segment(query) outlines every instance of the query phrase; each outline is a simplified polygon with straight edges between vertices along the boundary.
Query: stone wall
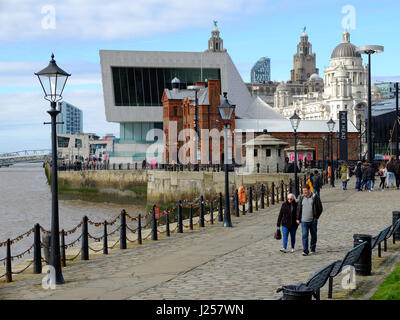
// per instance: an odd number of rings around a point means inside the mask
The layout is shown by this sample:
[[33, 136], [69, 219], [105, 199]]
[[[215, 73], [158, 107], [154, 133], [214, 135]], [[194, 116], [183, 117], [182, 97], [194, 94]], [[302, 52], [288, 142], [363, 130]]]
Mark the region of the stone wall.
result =
[[[159, 171], [148, 171], [147, 199], [148, 203], [167, 203], [174, 202], [180, 199], [191, 200], [196, 199], [201, 195], [208, 199], [216, 198], [219, 192], [224, 193], [225, 181], [224, 172], [181, 172]], [[293, 178], [293, 174], [279, 173], [269, 173], [236, 174], [229, 172], [230, 191], [231, 195], [235, 189], [241, 186], [245, 186], [264, 183], [269, 183], [273, 182], [277, 183], [283, 180], [285, 184], [289, 183], [289, 179]], [[300, 178], [303, 175], [299, 174]]]

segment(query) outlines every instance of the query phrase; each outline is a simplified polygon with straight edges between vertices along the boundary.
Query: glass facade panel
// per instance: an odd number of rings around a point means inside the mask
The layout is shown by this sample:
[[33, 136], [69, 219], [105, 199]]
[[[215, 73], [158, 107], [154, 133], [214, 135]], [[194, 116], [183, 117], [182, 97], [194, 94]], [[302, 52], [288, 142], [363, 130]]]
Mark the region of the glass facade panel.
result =
[[68, 147], [70, 138], [69, 137], [65, 137], [57, 136], [57, 141], [58, 147], [62, 148], [66, 148]]
[[161, 129], [162, 131], [163, 125], [161, 122], [140, 122], [136, 123], [120, 123], [120, 137], [121, 141], [134, 141], [143, 143], [148, 142], [155, 141], [155, 138], [153, 134], [148, 138], [151, 138], [147, 141], [146, 138], [148, 131], [152, 129]]
[[115, 106], [162, 106], [161, 100], [163, 92], [165, 88], [172, 89], [171, 82], [174, 77], [178, 77], [181, 83], [181, 88], [183, 89], [190, 85], [194, 85], [198, 81], [208, 79], [212, 79], [221, 80], [220, 69], [214, 69], [208, 68], [202, 70], [199, 68], [150, 68], [116, 67], [112, 67], [112, 72]]

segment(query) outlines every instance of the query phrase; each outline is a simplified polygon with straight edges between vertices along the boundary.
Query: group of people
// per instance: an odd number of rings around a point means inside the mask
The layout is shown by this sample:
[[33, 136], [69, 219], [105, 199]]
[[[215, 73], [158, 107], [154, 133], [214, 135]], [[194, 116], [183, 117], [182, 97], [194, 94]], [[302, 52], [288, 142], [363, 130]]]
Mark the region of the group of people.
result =
[[356, 177], [356, 184], [355, 188], [359, 191], [374, 191], [375, 185], [375, 179], [377, 175], [380, 179], [379, 187], [383, 192], [387, 188], [391, 187], [399, 189], [400, 185], [400, 161], [393, 157], [386, 163], [384, 160], [378, 167], [373, 164], [366, 161], [363, 164], [360, 160], [354, 169], [354, 173]]
[[[323, 207], [319, 195], [322, 182], [317, 169], [313, 174], [312, 174], [302, 189], [303, 193], [296, 202], [296, 196], [291, 193], [287, 195], [287, 200], [282, 204], [277, 223], [278, 228], [282, 227], [283, 241], [283, 246], [280, 251], [284, 253], [288, 252], [287, 248], [289, 235], [291, 239], [291, 252], [295, 252], [295, 242], [297, 229], [301, 224], [302, 232], [303, 256], [307, 256], [316, 252], [318, 220], [323, 211]], [[310, 235], [311, 236], [310, 243], [309, 240]]]

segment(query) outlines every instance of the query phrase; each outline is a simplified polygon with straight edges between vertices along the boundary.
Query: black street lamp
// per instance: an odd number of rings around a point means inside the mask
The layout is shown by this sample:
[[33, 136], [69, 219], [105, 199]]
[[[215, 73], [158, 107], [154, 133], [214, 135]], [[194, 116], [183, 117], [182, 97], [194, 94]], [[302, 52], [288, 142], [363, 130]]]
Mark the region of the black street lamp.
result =
[[230, 213], [229, 192], [229, 176], [228, 165], [229, 161], [228, 142], [228, 130], [230, 129], [230, 125], [228, 123], [231, 119], [232, 114], [236, 106], [230, 104], [227, 98], [227, 94], [228, 93], [224, 92], [224, 100], [218, 108], [222, 119], [224, 123], [224, 159], [225, 181], [225, 205], [223, 227], [232, 227], [231, 217]]
[[325, 143], [327, 139], [325, 135], [322, 135], [323, 145], [322, 160], [322, 169], [325, 170]]
[[54, 58], [54, 54], [51, 55], [51, 60], [48, 66], [35, 74], [38, 78], [45, 94], [44, 99], [50, 101], [50, 110], [48, 112], [51, 117], [51, 130], [52, 152], [52, 179], [51, 183], [52, 195], [52, 216], [51, 221], [50, 264], [54, 269], [55, 273], [55, 278], [56, 284], [61, 284], [65, 283], [61, 269], [59, 234], [59, 221], [58, 198], [58, 186], [57, 163], [57, 147], [56, 118], [60, 111], [56, 109], [56, 103], [62, 99], [62, 93], [68, 78], [71, 75], [58, 67]]
[[367, 132], [368, 154], [368, 160], [370, 164], [374, 160], [374, 156], [372, 152], [372, 115], [371, 100], [372, 102], [371, 93], [371, 54], [383, 52], [385, 47], [376, 45], [366, 45], [362, 46], [358, 46], [356, 51], [361, 54], [368, 54], [368, 113]]
[[290, 119], [291, 124], [294, 131], [294, 169], [295, 189], [295, 196], [297, 199], [298, 195], [298, 187], [297, 168], [297, 131], [301, 118], [296, 114], [296, 110], [293, 115]]
[[334, 174], [333, 155], [333, 135], [335, 124], [335, 123], [331, 118], [327, 123], [329, 131], [330, 143], [331, 151], [330, 149], [331, 155], [331, 187], [335, 187], [334, 182], [335, 177]]

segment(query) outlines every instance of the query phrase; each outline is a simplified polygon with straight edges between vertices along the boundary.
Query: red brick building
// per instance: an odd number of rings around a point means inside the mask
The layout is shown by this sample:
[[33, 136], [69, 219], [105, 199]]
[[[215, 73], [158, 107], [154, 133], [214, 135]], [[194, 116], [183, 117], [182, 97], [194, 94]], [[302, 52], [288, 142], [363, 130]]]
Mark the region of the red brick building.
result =
[[[163, 109], [163, 125], [165, 136], [165, 148], [164, 159], [165, 163], [194, 163], [194, 145], [196, 105], [195, 100], [196, 94], [195, 90], [181, 89], [179, 79], [175, 78], [173, 81], [173, 90], [165, 89], [162, 97]], [[200, 159], [202, 164], [223, 163], [224, 155], [224, 147], [223, 130], [224, 124], [221, 118], [218, 107], [224, 98], [221, 94], [220, 80], [210, 80], [206, 83], [201, 81], [196, 83], [197, 89], [199, 138], [198, 141], [198, 149], [200, 152]], [[230, 134], [232, 137], [235, 127], [235, 112], [232, 113], [230, 124]], [[219, 148], [218, 143], [217, 138], [219, 141]]]

